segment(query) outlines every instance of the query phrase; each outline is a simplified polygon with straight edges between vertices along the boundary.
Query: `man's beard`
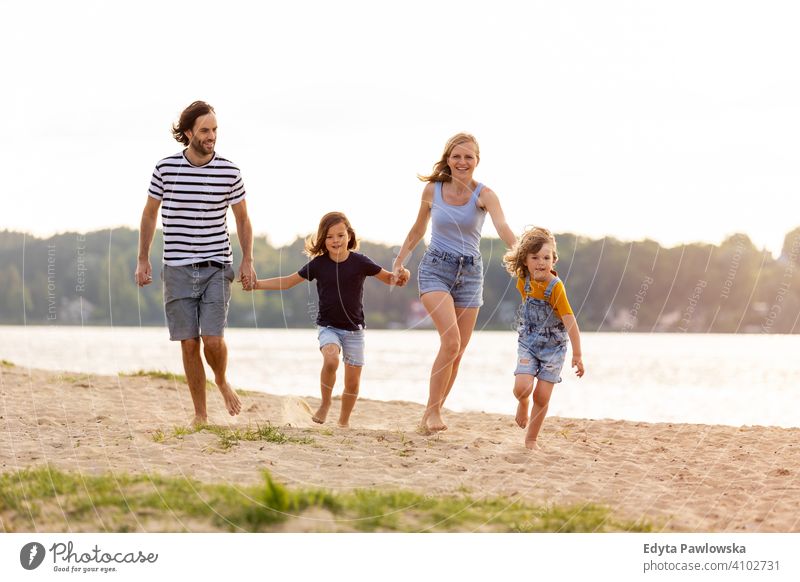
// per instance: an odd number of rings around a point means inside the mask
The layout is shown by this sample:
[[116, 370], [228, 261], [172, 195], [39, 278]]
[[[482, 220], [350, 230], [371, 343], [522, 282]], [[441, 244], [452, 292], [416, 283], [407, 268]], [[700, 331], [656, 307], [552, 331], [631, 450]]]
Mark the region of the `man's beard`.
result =
[[200, 156], [205, 156], [213, 153], [215, 144], [212, 143], [211, 148], [208, 152], [206, 148], [203, 144], [203, 142], [197, 139], [195, 139], [190, 142], [189, 146], [193, 151], [195, 153]]

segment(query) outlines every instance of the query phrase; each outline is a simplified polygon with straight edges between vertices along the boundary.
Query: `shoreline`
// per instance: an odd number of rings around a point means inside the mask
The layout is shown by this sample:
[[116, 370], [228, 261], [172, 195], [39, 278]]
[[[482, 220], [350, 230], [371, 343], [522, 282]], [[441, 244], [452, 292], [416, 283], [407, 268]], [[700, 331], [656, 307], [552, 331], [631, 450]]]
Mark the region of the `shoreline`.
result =
[[[338, 399], [325, 426], [313, 423], [309, 417], [318, 400], [244, 391], [242, 415], [227, 417], [216, 389], [208, 391], [210, 418], [215, 430], [193, 431], [186, 426], [192, 411], [188, 388], [175, 379], [146, 376], [108, 376], [61, 373], [2, 365], [1, 473], [46, 467], [90, 477], [110, 474], [147, 475], [192, 479], [202, 483], [246, 487], [263, 484], [263, 469], [278, 483], [290, 489], [322, 489], [338, 495], [360, 490], [409, 491], [428, 496], [469, 496], [484, 499], [505, 499], [532, 507], [565, 506], [602, 506], [625, 523], [651, 523], [654, 531], [689, 532], [800, 532], [800, 488], [793, 486], [800, 463], [800, 429], [789, 428], [593, 420], [547, 417], [540, 440], [543, 450], [531, 453], [523, 448], [523, 434], [510, 415], [475, 412], [447, 412], [448, 431], [429, 437], [414, 432], [423, 405], [398, 401], [358, 400], [349, 430], [335, 427]], [[268, 426], [287, 441], [277, 442], [264, 435]]]

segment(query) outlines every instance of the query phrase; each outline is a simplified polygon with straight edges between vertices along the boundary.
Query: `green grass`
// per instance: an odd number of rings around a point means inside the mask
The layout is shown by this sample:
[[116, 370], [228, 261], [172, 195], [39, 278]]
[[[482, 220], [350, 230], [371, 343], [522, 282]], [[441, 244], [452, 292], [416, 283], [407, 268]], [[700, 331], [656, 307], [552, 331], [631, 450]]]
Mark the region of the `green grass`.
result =
[[218, 437], [220, 449], [228, 450], [237, 445], [242, 441], [262, 441], [280, 444], [290, 443], [295, 444], [314, 444], [314, 439], [310, 437], [293, 437], [287, 435], [274, 426], [268, 424], [264, 426], [241, 428], [230, 428], [213, 425], [202, 425], [198, 427], [174, 426], [170, 435], [162, 429], [158, 429], [151, 433], [153, 441], [159, 443], [164, 443], [170, 438], [181, 439], [185, 436], [204, 431], [212, 433]]
[[[146, 377], [154, 379], [161, 379], [186, 384], [188, 380], [184, 374], [178, 374], [157, 370], [140, 370], [133, 372], [120, 372], [119, 375], [125, 377]], [[244, 396], [248, 396], [256, 394], [259, 392], [242, 389], [233, 389], [238, 394]], [[217, 388], [215, 383], [207, 378], [206, 383], [206, 387], [208, 390]]]
[[181, 438], [188, 435], [192, 434], [197, 431], [193, 428], [184, 426], [174, 426], [172, 435], [177, 438]]
[[154, 379], [160, 379], [184, 383], [187, 382], [186, 376], [182, 374], [176, 374], [168, 372], [156, 370], [140, 370], [133, 372], [120, 372], [119, 375], [125, 377], [146, 377]]
[[96, 476], [65, 473], [48, 467], [0, 475], [0, 529], [7, 531], [273, 531], [289, 519], [313, 508], [327, 510], [331, 521], [320, 522], [319, 528], [347, 531], [451, 531], [552, 532], [653, 531], [650, 524], [616, 519], [607, 508], [595, 505], [553, 506], [539, 507], [503, 498], [473, 499], [467, 496], [427, 496], [408, 491], [362, 490], [336, 493], [320, 489], [290, 489], [274, 481], [268, 472], [263, 471], [261, 484], [250, 486], [200, 483], [191, 479], [157, 476], [104, 475]]
[[2, 365], [2, 367], [15, 367], [15, 364], [7, 360], [3, 359], [1, 360], [0, 361], [0, 365]]
[[310, 444], [314, 443], [314, 439], [309, 437], [292, 437], [288, 436], [275, 427], [268, 425], [264, 426], [256, 426], [256, 428], [234, 429], [210, 425], [203, 426], [200, 430], [208, 431], [216, 435], [219, 439], [220, 447], [227, 450], [236, 445], [241, 441], [264, 441], [279, 444], [291, 443], [300, 444]]

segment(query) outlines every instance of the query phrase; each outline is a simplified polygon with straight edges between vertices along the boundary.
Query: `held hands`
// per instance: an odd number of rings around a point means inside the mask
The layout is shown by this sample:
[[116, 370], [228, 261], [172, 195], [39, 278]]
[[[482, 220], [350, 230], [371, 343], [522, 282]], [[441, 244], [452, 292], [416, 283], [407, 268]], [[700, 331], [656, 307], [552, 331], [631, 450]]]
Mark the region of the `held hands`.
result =
[[140, 260], [137, 263], [137, 267], [135, 273], [135, 282], [140, 287], [150, 284], [152, 281], [152, 268], [149, 259]]
[[582, 377], [584, 374], [584, 367], [581, 355], [577, 355], [573, 354], [572, 359], [572, 368], [576, 368], [575, 372], [578, 377]]
[[393, 284], [400, 287], [405, 286], [408, 282], [411, 275], [409, 270], [405, 268], [402, 264], [395, 264], [392, 274]]
[[240, 267], [239, 276], [239, 281], [241, 282], [243, 291], [250, 291], [254, 290], [257, 282], [257, 276], [253, 266], [252, 260], [243, 260]]
[[399, 267], [394, 270], [392, 274], [392, 284], [396, 286], [402, 287], [406, 285], [410, 278], [410, 271], [403, 267]]

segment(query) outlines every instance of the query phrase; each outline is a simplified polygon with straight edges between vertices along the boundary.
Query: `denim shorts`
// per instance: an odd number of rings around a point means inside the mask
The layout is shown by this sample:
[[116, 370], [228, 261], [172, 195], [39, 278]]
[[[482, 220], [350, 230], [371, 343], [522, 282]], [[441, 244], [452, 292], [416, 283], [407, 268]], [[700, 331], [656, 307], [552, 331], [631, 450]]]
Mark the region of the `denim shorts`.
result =
[[364, 366], [365, 361], [364, 352], [365, 343], [364, 330], [349, 331], [329, 326], [325, 327], [319, 326], [318, 331], [319, 345], [321, 350], [325, 345], [333, 344], [337, 345], [342, 354], [343, 360], [346, 365], [360, 367]]
[[223, 336], [227, 320], [228, 308], [231, 296], [230, 285], [236, 275], [230, 263], [222, 267], [186, 265], [180, 266], [163, 265], [162, 274], [165, 309], [165, 313], [170, 335], [170, 340], [175, 341], [197, 338], [201, 336]]
[[434, 291], [442, 291], [448, 293], [452, 296], [456, 307], [467, 308], [479, 308], [483, 303], [483, 269], [481, 256], [460, 256], [429, 247], [424, 254], [418, 269], [419, 296]]
[[518, 342], [517, 366], [514, 375], [528, 374], [547, 382], [558, 383], [562, 381], [560, 376], [565, 360], [567, 349], [567, 332], [561, 329], [553, 328], [539, 328], [532, 331], [521, 333]]

